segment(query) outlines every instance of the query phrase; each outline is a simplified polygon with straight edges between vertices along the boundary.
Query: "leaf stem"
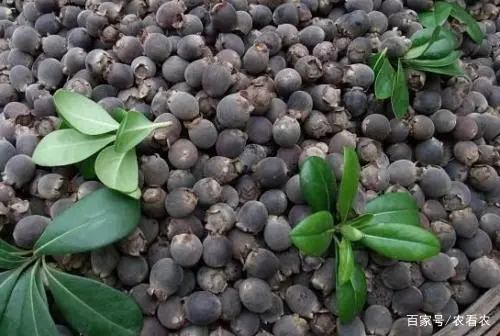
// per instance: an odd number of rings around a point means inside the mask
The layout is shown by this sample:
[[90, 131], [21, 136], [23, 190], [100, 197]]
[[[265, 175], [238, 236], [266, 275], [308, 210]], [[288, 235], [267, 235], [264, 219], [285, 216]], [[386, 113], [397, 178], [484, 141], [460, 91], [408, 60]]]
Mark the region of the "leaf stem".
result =
[[167, 122], [155, 123], [153, 123], [154, 129], [165, 127], [167, 127], [173, 124], [171, 123], [173, 122], [168, 121]]

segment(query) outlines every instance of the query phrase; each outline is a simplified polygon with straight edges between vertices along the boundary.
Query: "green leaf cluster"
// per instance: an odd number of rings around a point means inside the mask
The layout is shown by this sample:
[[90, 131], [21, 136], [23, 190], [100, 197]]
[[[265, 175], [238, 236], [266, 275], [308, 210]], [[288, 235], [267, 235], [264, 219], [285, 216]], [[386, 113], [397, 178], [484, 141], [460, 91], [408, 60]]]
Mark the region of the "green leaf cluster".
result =
[[415, 201], [409, 193], [387, 193], [368, 202], [362, 215], [356, 216], [353, 210], [353, 205], [358, 189], [360, 173], [359, 161], [355, 151], [349, 148], [344, 148], [343, 176], [338, 188], [329, 163], [325, 160], [315, 156], [307, 158], [300, 168], [300, 179], [301, 189], [305, 199], [314, 212], [294, 227], [290, 234], [291, 241], [304, 255], [321, 256], [326, 253], [333, 241], [336, 259], [336, 305], [341, 323], [348, 323], [362, 310], [366, 300], [366, 280], [362, 269], [355, 261], [353, 243], [360, 244], [384, 256], [398, 260], [411, 261], [423, 260], [440, 252], [440, 242], [434, 234], [420, 227], [419, 211]]
[[102, 188], [90, 194], [56, 217], [47, 227], [35, 244], [33, 250], [21, 250], [0, 239], [0, 269], [4, 270], [0, 275], [0, 328], [2, 335], [17, 336], [33, 335], [46, 336], [59, 335], [50, 314], [45, 288], [50, 291], [59, 311], [71, 327], [81, 334], [91, 336], [114, 335], [136, 336], [142, 327], [142, 314], [135, 301], [125, 294], [96, 281], [62, 272], [47, 263], [46, 258], [52, 256], [87, 251], [110, 244], [124, 237], [132, 232], [140, 220], [139, 201], [107, 188]]
[[36, 164], [47, 167], [77, 164], [83, 176], [87, 178], [97, 178], [107, 187], [121, 192], [135, 198], [140, 197], [140, 191], [138, 187], [138, 165], [135, 147], [148, 136], [150, 132], [158, 128], [170, 126], [171, 122], [153, 123], [142, 114], [138, 112], [117, 109], [110, 115], [103, 107], [84, 96], [67, 90], [60, 89], [54, 95], [54, 102], [59, 116], [62, 122], [60, 128], [44, 137], [36, 147], [32, 159]]
[[409, 105], [409, 94], [407, 82], [407, 71], [414, 70], [449, 76], [463, 75], [459, 62], [461, 54], [457, 49], [459, 45], [454, 33], [447, 29], [442, 27], [450, 16], [466, 26], [467, 33], [475, 43], [480, 44], [483, 40], [484, 36], [478, 24], [470, 14], [457, 4], [437, 1], [432, 10], [420, 13], [419, 17], [424, 29], [415, 33], [411, 37], [411, 46], [402, 57], [387, 57], [386, 50], [370, 56], [369, 62], [375, 74], [375, 80], [374, 89], [376, 98], [381, 100], [390, 98], [393, 112], [397, 118], [402, 118], [407, 114]]

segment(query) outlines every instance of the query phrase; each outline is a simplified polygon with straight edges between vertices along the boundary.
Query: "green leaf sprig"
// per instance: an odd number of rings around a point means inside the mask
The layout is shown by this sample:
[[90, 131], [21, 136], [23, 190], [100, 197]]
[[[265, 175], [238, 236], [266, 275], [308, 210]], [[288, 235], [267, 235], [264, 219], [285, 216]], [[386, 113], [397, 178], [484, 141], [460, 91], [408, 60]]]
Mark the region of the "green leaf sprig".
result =
[[110, 115], [103, 107], [84, 96], [67, 90], [60, 89], [54, 95], [54, 101], [58, 114], [62, 121], [60, 128], [44, 137], [36, 147], [32, 159], [37, 165], [49, 167], [76, 164], [87, 179], [97, 177], [107, 187], [121, 192], [135, 198], [140, 198], [140, 191], [138, 187], [138, 165], [135, 147], [149, 135], [155, 129], [169, 126], [172, 122], [153, 123], [142, 114], [138, 112], [117, 109]]
[[458, 50], [459, 44], [453, 32], [443, 27], [448, 18], [452, 17], [466, 26], [466, 30], [471, 39], [478, 44], [482, 43], [484, 35], [475, 19], [465, 10], [457, 4], [438, 1], [430, 11], [419, 13], [419, 18], [424, 28], [410, 36], [411, 46], [402, 57], [387, 57], [387, 50], [371, 55], [369, 62], [375, 74], [374, 92], [377, 99], [382, 100], [391, 98], [391, 104], [394, 115], [398, 118], [402, 118], [407, 114], [409, 105], [409, 95], [407, 81], [407, 71], [414, 70], [449, 76], [463, 75], [463, 71], [458, 63], [462, 53]]
[[139, 201], [107, 188], [102, 188], [90, 194], [56, 217], [47, 227], [35, 244], [33, 250], [21, 250], [0, 239], [0, 269], [4, 270], [0, 275], [0, 329], [3, 334], [11, 336], [36, 335], [41, 336], [58, 335], [55, 324], [50, 315], [45, 288], [49, 289], [59, 310], [70, 326], [81, 334], [90, 336], [117, 335], [136, 336], [142, 327], [142, 314], [135, 301], [127, 295], [100, 282], [59, 271], [47, 263], [46, 258], [51, 256], [88, 251], [116, 242], [132, 232], [140, 220]]
[[344, 148], [344, 157], [343, 174], [338, 193], [335, 179], [332, 172], [332, 168], [326, 160], [314, 156], [306, 159], [300, 167], [300, 179], [301, 189], [305, 199], [314, 212], [294, 227], [290, 234], [291, 241], [304, 255], [321, 256], [325, 254], [333, 241], [336, 258], [336, 306], [341, 323], [349, 323], [363, 309], [367, 295], [366, 279], [362, 269], [355, 260], [353, 242], [363, 245], [386, 257], [407, 261], [417, 261], [429, 258], [439, 253], [441, 244], [436, 236], [420, 226], [419, 210], [413, 197], [408, 193], [388, 193], [375, 198], [366, 204], [363, 215], [357, 217], [353, 215], [353, 204], [358, 188], [360, 173], [359, 161], [355, 151], [349, 148]]

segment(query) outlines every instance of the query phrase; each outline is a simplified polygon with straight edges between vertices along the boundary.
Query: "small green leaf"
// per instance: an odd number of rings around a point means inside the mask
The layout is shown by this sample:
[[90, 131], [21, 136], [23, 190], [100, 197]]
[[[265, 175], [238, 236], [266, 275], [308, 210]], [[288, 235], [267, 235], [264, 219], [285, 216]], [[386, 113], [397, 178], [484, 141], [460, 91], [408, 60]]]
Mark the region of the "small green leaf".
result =
[[72, 327], [82, 334], [90, 336], [116, 335], [125, 336], [137, 336], [142, 326], [142, 314], [136, 303], [127, 295], [100, 282], [77, 276], [64, 273], [50, 267], [45, 266], [44, 269], [50, 290], [61, 313]]
[[414, 198], [409, 193], [403, 192], [396, 192], [392, 193], [386, 193], [368, 202], [364, 210], [367, 213], [372, 214], [372, 218], [367, 221], [353, 225], [358, 229], [375, 224], [384, 223], [396, 223], [409, 225], [420, 226], [420, 219], [418, 207]]
[[332, 211], [335, 204], [336, 188], [336, 181], [331, 167], [327, 161], [317, 156], [310, 156], [301, 165], [299, 174], [301, 190], [304, 197], [307, 202], [311, 207], [314, 212], [325, 210]]
[[444, 57], [450, 54], [454, 49], [454, 42], [447, 39], [440, 39], [438, 40], [433, 42], [429, 45], [427, 50], [423, 52], [421, 56], [418, 58], [427, 59], [439, 59]]
[[351, 244], [348, 239], [342, 238], [342, 239], [339, 245], [339, 260], [338, 279], [338, 283], [341, 285], [345, 284], [351, 278], [354, 267], [355, 259], [354, 261], [354, 256]]
[[342, 222], [346, 220], [357, 192], [358, 188], [360, 172], [360, 164], [355, 150], [344, 146], [344, 160], [343, 171], [346, 172], [343, 176], [341, 181], [337, 206], [337, 210]]
[[430, 47], [437, 41], [440, 39], [441, 29], [441, 27], [439, 26], [435, 26], [433, 30], [430, 38], [427, 45], [427, 49], [425, 50], [424, 50], [423, 54], [425, 54]]
[[82, 161], [75, 164], [78, 168], [80, 173], [84, 178], [88, 179], [92, 179], [96, 178], [95, 167], [95, 163], [97, 156], [97, 154], [95, 154], [90, 157]]
[[6, 271], [0, 273], [0, 322], [2, 319], [2, 317], [6, 307], [7, 307], [12, 291], [20, 275], [24, 268], [23, 266], [19, 268]]
[[371, 54], [369, 57], [369, 63], [370, 67], [374, 70], [375, 76], [377, 76], [384, 61], [384, 60], [388, 58], [386, 57], [387, 49], [382, 50], [384, 51], [375, 54]]
[[448, 19], [450, 15], [452, 10], [452, 6], [450, 6], [450, 4], [443, 2], [436, 2], [434, 6], [435, 25], [438, 26], [443, 26], [444, 24]]
[[112, 189], [118, 190], [125, 193], [134, 192], [138, 187], [138, 166], [135, 148], [125, 153], [119, 153], [115, 151], [115, 146], [111, 145], [102, 150], [97, 157], [95, 164], [96, 175], [103, 184]]
[[411, 68], [415, 70], [423, 71], [450, 76], [458, 76], [463, 75], [463, 71], [456, 61], [455, 63], [449, 65], [440, 67], [432, 67], [426, 66], [412, 65]]
[[415, 66], [436, 67], [440, 67], [449, 65], [454, 63], [459, 59], [461, 55], [461, 51], [453, 51], [446, 56], [440, 59], [435, 59], [431, 60], [427, 59], [421, 59], [403, 60], [404, 64], [411, 68], [412, 66], [417, 65]]
[[357, 217], [353, 219], [349, 220], [344, 223], [344, 226], [349, 226], [356, 227], [364, 224], [367, 223], [372, 220], [373, 216], [371, 213], [369, 213]]
[[151, 131], [161, 127], [166, 127], [172, 124], [171, 122], [155, 123], [152, 122], [141, 113], [132, 111], [128, 111], [125, 115], [117, 132], [117, 137], [115, 145], [117, 153], [124, 153], [132, 149], [147, 137]]
[[410, 39], [412, 43], [412, 48], [414, 48], [429, 43], [430, 40], [434, 31], [435, 27], [431, 27], [429, 28], [425, 28], [416, 32], [410, 36]]
[[426, 28], [431, 27], [431, 28], [436, 26], [436, 20], [435, 16], [434, 11], [425, 11], [418, 13], [418, 15], [419, 21], [425, 29]]
[[70, 129], [72, 128], [70, 124], [63, 118], [60, 115], [60, 119], [61, 121], [58, 128], [56, 129], [60, 130], [65, 129]]
[[406, 78], [406, 74], [402, 66], [401, 61], [399, 58], [397, 73], [395, 77], [391, 99], [392, 108], [396, 118], [400, 119], [405, 116], [408, 110], [409, 104], [409, 95]]
[[406, 60], [413, 59], [420, 57], [423, 54], [424, 50], [425, 52], [430, 44], [431, 43], [426, 43], [424, 44], [419, 46], [413, 47], [407, 51], [403, 58], [404, 59]]
[[389, 258], [407, 261], [417, 261], [429, 258], [440, 252], [440, 241], [434, 234], [420, 227], [405, 224], [393, 223], [376, 223], [378, 224], [367, 225], [358, 229], [364, 233], [364, 237], [359, 242], [380, 254]]
[[37, 146], [33, 154], [32, 159], [38, 165], [47, 167], [67, 165], [79, 162], [88, 158], [110, 143], [114, 141], [115, 136], [110, 134], [91, 136], [83, 134], [73, 129], [64, 129], [52, 132], [43, 138]]
[[328, 248], [333, 236], [334, 220], [330, 212], [326, 211], [320, 211], [309, 216], [304, 219], [294, 227], [290, 234], [291, 241], [300, 251], [307, 255], [314, 256], [321, 256]]
[[363, 233], [354, 227], [346, 224], [345, 224], [340, 227], [340, 233], [341, 231], [343, 237], [347, 238], [349, 241], [354, 242], [361, 240], [363, 237]]
[[71, 91], [60, 89], [54, 95], [54, 103], [59, 114], [74, 128], [84, 134], [91, 135], [97, 135], [104, 134], [117, 129], [119, 125], [102, 106], [82, 95]]
[[342, 324], [347, 324], [351, 322], [358, 313], [362, 311], [367, 297], [367, 288], [365, 274], [355, 260], [353, 269], [349, 281], [341, 285], [339, 281], [338, 271], [337, 274], [336, 299], [337, 310], [339, 318]]
[[385, 99], [390, 97], [392, 93], [392, 89], [395, 73], [394, 69], [387, 58], [385, 58], [378, 74], [376, 78], [375, 85], [375, 95], [377, 99]]
[[121, 123], [127, 114], [127, 111], [123, 109], [119, 108], [118, 108], [111, 110], [111, 116], [119, 123]]
[[55, 255], [88, 251], [114, 242], [128, 235], [138, 224], [140, 217], [140, 206], [139, 202], [118, 192], [105, 188], [101, 188], [82, 199], [54, 219], [47, 227], [34, 246], [36, 255]]
[[44, 336], [51, 336], [59, 334], [51, 317], [46, 301], [45, 293], [40, 293], [39, 282], [39, 276], [40, 276], [38, 267], [36, 265], [27, 271], [30, 273], [26, 294], [24, 300], [21, 316], [22, 316], [22, 331], [23, 335]]
[[484, 38], [484, 35], [481, 30], [479, 25], [474, 18], [464, 9], [455, 3], [448, 4], [452, 7], [451, 12], [451, 16], [463, 24], [465, 24], [467, 28], [467, 32], [471, 39], [477, 44], [481, 44]]

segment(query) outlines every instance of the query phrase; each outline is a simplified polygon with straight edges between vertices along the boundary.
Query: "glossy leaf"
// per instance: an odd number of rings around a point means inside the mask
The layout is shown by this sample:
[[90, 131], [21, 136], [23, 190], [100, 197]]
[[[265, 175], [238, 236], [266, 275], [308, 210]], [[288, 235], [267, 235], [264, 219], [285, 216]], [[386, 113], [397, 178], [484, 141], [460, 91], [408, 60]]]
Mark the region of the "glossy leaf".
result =
[[80, 173], [84, 178], [89, 179], [94, 179], [97, 177], [95, 171], [95, 163], [97, 156], [97, 154], [95, 154], [90, 157], [82, 161], [75, 164], [77, 166]]
[[405, 116], [408, 110], [409, 104], [409, 95], [407, 83], [406, 73], [402, 67], [401, 60], [398, 60], [398, 67], [394, 82], [392, 94], [391, 98], [391, 102], [394, 115], [399, 119]]
[[392, 89], [395, 73], [394, 69], [387, 58], [385, 58], [376, 78], [375, 85], [375, 95], [377, 99], [385, 99], [390, 97], [392, 93]]
[[171, 122], [153, 123], [141, 113], [131, 111], [126, 113], [117, 132], [117, 136], [115, 146], [117, 153], [124, 153], [134, 148], [149, 135], [151, 131], [160, 127], [166, 127], [172, 124]]
[[425, 50], [423, 54], [425, 54], [428, 49], [436, 42], [440, 39], [441, 29], [441, 27], [439, 26], [435, 26], [437, 27], [434, 27], [431, 35], [427, 45], [428, 45], [427, 49]]
[[363, 233], [354, 227], [349, 225], [348, 225], [343, 224], [340, 228], [340, 232], [342, 233], [343, 237], [347, 238], [349, 241], [354, 242], [361, 240], [363, 237]]
[[21, 328], [24, 322], [23, 319], [23, 308], [26, 295], [28, 291], [30, 278], [30, 271], [33, 266], [32, 267], [18, 274], [17, 282], [14, 283], [11, 289], [7, 304], [4, 310], [0, 323], [0, 330], [3, 335], [24, 335]]
[[327, 161], [317, 156], [310, 156], [302, 164], [300, 168], [300, 172], [299, 176], [300, 180], [300, 185], [303, 196], [314, 212], [325, 210], [332, 211], [335, 204], [336, 188], [336, 181], [331, 167]]
[[354, 262], [355, 264], [354, 256], [351, 244], [349, 240], [343, 237], [339, 245], [339, 256], [338, 283], [341, 285], [345, 284], [351, 277], [352, 273], [354, 269]]
[[135, 191], [138, 187], [138, 166], [135, 148], [125, 153], [119, 153], [115, 151], [115, 146], [111, 145], [102, 150], [97, 157], [95, 164], [95, 171], [97, 176], [102, 183], [108, 187], [126, 193]]
[[455, 63], [449, 65], [440, 67], [434, 67], [415, 65], [411, 65], [411, 69], [428, 72], [445, 75], [452, 76], [459, 76], [463, 74], [463, 71], [456, 61]]
[[477, 44], [481, 44], [484, 38], [484, 35], [481, 30], [479, 25], [473, 17], [464, 9], [455, 3], [450, 3], [451, 8], [451, 14], [449, 14], [460, 22], [466, 25], [467, 29], [466, 30], [471, 39]]
[[339, 281], [339, 274], [337, 271], [336, 300], [336, 306], [339, 318], [342, 324], [347, 324], [351, 322], [358, 313], [362, 311], [367, 297], [367, 288], [365, 275], [359, 265], [354, 261], [353, 269], [349, 281], [341, 285]]
[[85, 160], [104, 147], [115, 140], [115, 136], [110, 134], [91, 136], [83, 134], [73, 129], [64, 129], [52, 132], [43, 138], [37, 146], [33, 154], [32, 159], [38, 165], [47, 167], [67, 165], [76, 163]]
[[21, 315], [22, 317], [22, 331], [24, 335], [43, 336], [50, 336], [57, 335], [58, 332], [49, 311], [44, 294], [40, 293], [39, 282], [39, 276], [38, 267], [34, 266], [26, 271], [30, 273], [27, 289], [25, 296]]
[[330, 212], [326, 211], [320, 211], [308, 216], [294, 227], [290, 234], [291, 241], [300, 251], [307, 255], [314, 256], [321, 256], [328, 248], [333, 236], [334, 220]]
[[426, 59], [439, 59], [444, 57], [450, 54], [454, 49], [454, 42], [447, 39], [438, 39], [430, 44], [426, 50], [422, 54], [419, 58]]
[[427, 49], [429, 45], [429, 43], [425, 43], [425, 44], [418, 46], [410, 48], [405, 54], [403, 58], [403, 59], [407, 60], [410, 59], [414, 59], [420, 57]]
[[21, 267], [19, 268], [6, 271], [0, 273], [0, 322], [4, 312], [8, 304], [11, 294], [16, 283], [20, 275], [24, 268]]
[[440, 252], [440, 243], [437, 237], [432, 233], [420, 227], [405, 224], [395, 223], [379, 223], [377, 224], [367, 225], [358, 229], [364, 233], [364, 237], [359, 242], [380, 254], [389, 258], [407, 261], [417, 261], [429, 258]]
[[404, 60], [405, 65], [411, 67], [414, 65], [418, 66], [435, 67], [440, 67], [449, 65], [454, 63], [459, 59], [461, 55], [461, 51], [453, 51], [443, 58], [431, 60], [427, 59], [420, 59]]
[[436, 25], [436, 19], [433, 11], [426, 11], [418, 13], [418, 17], [419, 21], [425, 29], [426, 28], [431, 27], [435, 27]]
[[16, 252], [11, 252], [3, 250], [2, 250], [0, 246], [0, 269], [10, 269], [15, 268], [21, 265], [27, 261], [28, 259], [19, 254], [14, 253]]
[[121, 123], [127, 114], [127, 111], [123, 109], [119, 108], [115, 108], [117, 109], [113, 109], [110, 114], [113, 118], [114, 119], [119, 123]]
[[344, 173], [340, 184], [337, 209], [342, 222], [346, 220], [356, 195], [358, 188], [360, 173], [360, 164], [355, 150], [344, 146], [344, 162], [343, 169]]
[[93, 192], [56, 217], [47, 227], [42, 235], [35, 244], [34, 248], [37, 255], [54, 255], [87, 251], [110, 244], [128, 235], [138, 224], [140, 217], [140, 205], [138, 201], [107, 188], [103, 188]]
[[131, 192], [125, 194], [128, 196], [135, 199], [139, 200], [141, 198], [142, 192], [141, 194], [141, 190], [142, 189], [138, 188], [137, 189]]
[[22, 250], [13, 245], [12, 245], [1, 239], [0, 240], [0, 251], [11, 252], [16, 253], [20, 253], [27, 252], [26, 250]]
[[344, 223], [344, 226], [349, 226], [356, 227], [360, 225], [362, 225], [370, 221], [373, 217], [374, 216], [370, 213], [368, 213], [349, 220]]
[[452, 9], [452, 8], [449, 3], [441, 2], [437, 2], [434, 5], [435, 26], [442, 26], [448, 19], [451, 13]]
[[119, 125], [109, 114], [103, 107], [90, 99], [77, 93], [71, 91], [60, 89], [54, 95], [54, 103], [59, 114], [74, 128], [84, 134], [91, 135], [97, 135], [104, 134], [117, 129]]
[[353, 224], [358, 230], [368, 226], [381, 223], [396, 223], [416, 226], [420, 226], [420, 221], [419, 210], [415, 200], [409, 193], [403, 192], [396, 192], [394, 193], [388, 193], [381, 195], [367, 203], [364, 211], [372, 215], [371, 219], [362, 223]]
[[416, 32], [410, 36], [410, 39], [412, 43], [412, 48], [414, 48], [429, 43], [430, 40], [434, 31], [434, 27], [429, 27], [431, 28], [425, 28]]
[[139, 332], [142, 326], [142, 314], [136, 303], [127, 295], [100, 282], [77, 276], [64, 273], [50, 267], [45, 266], [44, 269], [49, 287], [56, 303], [61, 313], [72, 327], [82, 334], [90, 336], [115, 335], [126, 336], [136, 336]]
[[370, 67], [374, 70], [375, 76], [377, 76], [380, 70], [382, 65], [387, 58], [386, 55], [387, 50], [386, 49], [381, 52], [375, 54], [371, 54], [369, 58], [369, 63]]

